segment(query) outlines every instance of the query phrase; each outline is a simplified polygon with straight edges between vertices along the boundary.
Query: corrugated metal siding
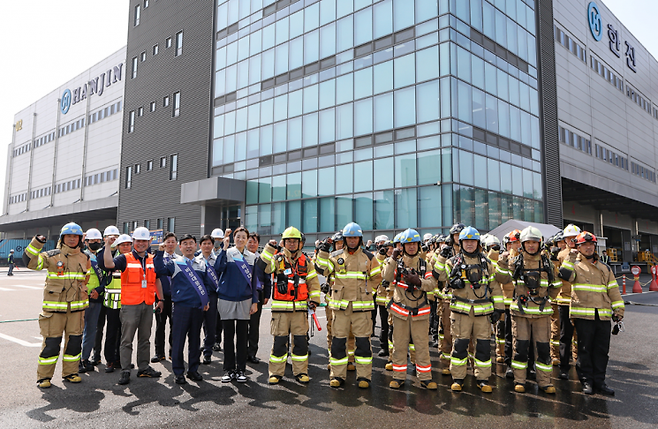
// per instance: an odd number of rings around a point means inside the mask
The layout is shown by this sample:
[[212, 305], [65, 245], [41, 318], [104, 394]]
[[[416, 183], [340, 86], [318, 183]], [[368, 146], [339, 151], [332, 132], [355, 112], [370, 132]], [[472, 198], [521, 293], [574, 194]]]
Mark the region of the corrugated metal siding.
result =
[[[176, 232], [199, 234], [201, 207], [180, 204], [180, 187], [182, 183], [207, 178], [210, 134], [210, 127], [214, 2], [186, 2], [174, 0], [151, 1], [149, 7], [141, 11], [140, 26], [133, 26], [135, 5], [144, 3], [132, 0], [130, 8], [126, 69], [125, 101], [118, 218], [118, 228], [122, 228], [123, 223], [137, 221], [141, 227], [146, 219], [151, 220], [151, 229], [156, 228], [156, 218], [165, 218], [176, 217]], [[131, 189], [125, 189], [126, 166], [141, 164], [141, 173], [133, 176]], [[178, 154], [178, 180], [169, 181], [169, 164], [171, 154]], [[144, 116], [135, 118], [135, 132], [127, 133], [129, 112], [144, 107]], [[180, 91], [181, 95], [180, 117], [172, 118], [173, 94]], [[139, 60], [137, 78], [131, 79], [133, 57], [139, 57], [145, 50], [147, 59], [143, 62]], [[183, 54], [176, 58], [176, 34], [183, 30]], [[160, 159], [167, 156], [167, 168], [160, 168]], [[147, 172], [146, 162], [153, 159], [154, 169]], [[170, 107], [163, 107], [163, 98], [168, 95], [170, 99]], [[150, 104], [155, 100], [157, 107], [155, 112], [150, 112]], [[154, 44], [159, 44], [159, 55], [153, 55]], [[172, 46], [166, 49], [165, 40], [172, 37]]]
[[553, 0], [536, 0], [538, 38], [540, 98], [541, 137], [543, 142], [543, 177], [545, 222], [562, 227], [562, 193], [559, 154], [556, 72], [555, 61], [555, 45], [553, 31]]

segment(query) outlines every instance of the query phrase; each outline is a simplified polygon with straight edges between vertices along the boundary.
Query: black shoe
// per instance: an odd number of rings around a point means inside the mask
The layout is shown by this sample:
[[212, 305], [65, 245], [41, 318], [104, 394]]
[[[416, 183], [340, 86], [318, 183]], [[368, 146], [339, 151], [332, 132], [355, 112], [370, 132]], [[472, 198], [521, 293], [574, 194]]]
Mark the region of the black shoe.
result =
[[217, 342], [212, 346], [212, 350], [215, 351], [221, 351], [222, 349], [221, 344], [218, 342]]
[[246, 383], [248, 380], [247, 376], [245, 375], [244, 371], [240, 370], [241, 371], [238, 371], [236, 375], [235, 380], [240, 383]]
[[256, 356], [248, 356], [246, 360], [254, 364], [258, 364], [262, 361]]
[[381, 357], [388, 356], [389, 356], [389, 352], [388, 349], [382, 349], [378, 352], [378, 356], [383, 356]]
[[222, 376], [221, 381], [222, 383], [226, 383], [236, 380], [237, 376], [236, 372], [233, 370], [229, 370]]
[[512, 368], [510, 367], [507, 368], [505, 376], [508, 379], [513, 379], [514, 377], [514, 373]]
[[211, 363], [211, 357], [209, 354], [208, 356], [204, 356], [202, 363], [207, 365]]
[[528, 371], [527, 378], [531, 380], [535, 380], [536, 378], [536, 371], [532, 369]]
[[560, 371], [558, 378], [564, 380], [569, 380], [569, 375], [567, 371]]
[[184, 375], [177, 375], [175, 378], [175, 383], [178, 384], [186, 384], [187, 382]]
[[155, 370], [149, 366], [147, 369], [139, 371], [137, 375], [138, 377], [153, 378], [157, 378], [161, 376], [161, 372]]
[[156, 354], [151, 359], [151, 363], [156, 363], [166, 359], [165, 358], [164, 355]]
[[595, 390], [600, 393], [611, 396], [613, 396], [615, 395], [615, 391], [604, 383], [602, 385], [595, 387]]
[[122, 371], [120, 378], [118, 382], [119, 385], [125, 385], [129, 383], [130, 381], [130, 372], [128, 371]]
[[189, 372], [187, 373], [187, 377], [191, 380], [199, 382], [199, 381], [203, 380], [203, 378], [199, 373], [198, 371], [193, 371], [195, 372]]
[[89, 360], [84, 360], [80, 363], [84, 366], [85, 372], [94, 372], [94, 367]]
[[91, 359], [90, 363], [94, 366], [96, 366], [101, 363], [101, 359], [100, 356], [95, 356]]
[[105, 373], [113, 373], [115, 370], [115, 364], [111, 362], [112, 363], [108, 363], [105, 369]]
[[584, 394], [591, 395], [594, 393], [593, 388], [591, 384], [587, 382], [584, 382], [582, 386], [583, 386], [583, 388], [582, 390]]
[[84, 365], [83, 361], [80, 361], [79, 364], [79, 373], [85, 373], [86, 371], [85, 365]]

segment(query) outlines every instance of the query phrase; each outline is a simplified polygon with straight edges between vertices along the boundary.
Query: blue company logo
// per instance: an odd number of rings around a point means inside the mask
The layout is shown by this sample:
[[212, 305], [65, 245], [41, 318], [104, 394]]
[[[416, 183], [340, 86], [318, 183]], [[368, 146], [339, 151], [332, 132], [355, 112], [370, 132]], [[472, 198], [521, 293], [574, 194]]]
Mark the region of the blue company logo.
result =
[[602, 21], [599, 9], [595, 2], [590, 2], [587, 8], [587, 16], [590, 29], [592, 35], [596, 41], [600, 41], [602, 37], [603, 33], [602, 25]]
[[63, 94], [61, 98], [60, 107], [62, 114], [66, 114], [69, 110], [71, 105], [71, 101], [72, 97], [70, 89], [66, 89]]

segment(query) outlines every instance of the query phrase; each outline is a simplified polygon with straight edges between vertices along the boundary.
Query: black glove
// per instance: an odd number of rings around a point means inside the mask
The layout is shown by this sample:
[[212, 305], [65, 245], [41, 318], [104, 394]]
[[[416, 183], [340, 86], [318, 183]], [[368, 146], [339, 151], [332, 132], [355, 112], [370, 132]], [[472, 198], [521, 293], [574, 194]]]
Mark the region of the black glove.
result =
[[451, 247], [446, 245], [441, 249], [440, 256], [447, 258], [450, 256], [451, 251]]
[[378, 248], [378, 253], [383, 256], [386, 256], [387, 254], [387, 247], [385, 246], [380, 246], [379, 250]]
[[491, 323], [495, 324], [496, 323], [500, 320], [501, 316], [505, 313], [501, 310], [497, 310], [497, 309], [493, 311], [490, 316]]
[[421, 285], [421, 280], [419, 276], [415, 271], [412, 271], [404, 275], [404, 277], [405, 282], [408, 286], [408, 290], [413, 293], [416, 289], [420, 289]]
[[35, 239], [39, 242], [43, 244], [44, 243], [47, 241], [45, 236], [41, 235], [37, 235], [36, 237], [35, 235]]
[[277, 282], [277, 290], [280, 294], [284, 295], [288, 294], [288, 286], [287, 281], [285, 282]]
[[276, 240], [271, 240], [267, 243], [271, 246], [275, 248], [278, 253], [281, 249], [281, 248]]
[[429, 250], [429, 248], [427, 244], [423, 244], [422, 246], [421, 244], [421, 250], [425, 252], [428, 252]]
[[401, 250], [396, 248], [396, 249], [393, 250], [392, 254], [392, 258], [395, 260], [399, 258], [402, 252]]
[[322, 283], [320, 287], [322, 293], [327, 294], [329, 293], [330, 287], [328, 283]]
[[332, 251], [331, 250], [332, 243], [327, 240], [325, 240], [321, 242], [319, 248], [320, 251], [328, 252]]
[[314, 302], [312, 301], [309, 301], [307, 305], [310, 310], [315, 310], [317, 306], [318, 305]]

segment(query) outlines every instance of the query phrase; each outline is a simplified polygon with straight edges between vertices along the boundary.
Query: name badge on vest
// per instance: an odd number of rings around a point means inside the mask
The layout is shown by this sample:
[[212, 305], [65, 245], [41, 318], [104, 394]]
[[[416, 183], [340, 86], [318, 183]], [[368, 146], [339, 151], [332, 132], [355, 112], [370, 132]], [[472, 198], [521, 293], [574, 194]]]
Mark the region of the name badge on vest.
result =
[[141, 285], [143, 289], [146, 289], [147, 287], [147, 280], [143, 279], [145, 280], [142, 280]]
[[284, 274], [289, 276], [290, 275], [292, 274], [292, 270], [289, 268], [284, 270]]

